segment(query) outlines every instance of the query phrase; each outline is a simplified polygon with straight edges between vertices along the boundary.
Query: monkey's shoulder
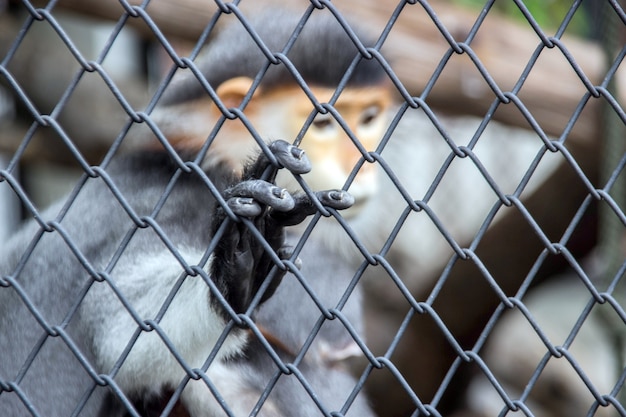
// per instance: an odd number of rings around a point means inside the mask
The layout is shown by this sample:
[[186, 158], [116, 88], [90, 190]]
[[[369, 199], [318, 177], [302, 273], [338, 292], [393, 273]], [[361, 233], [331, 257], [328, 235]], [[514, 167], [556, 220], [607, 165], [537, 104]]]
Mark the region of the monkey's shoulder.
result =
[[140, 178], [148, 183], [144, 185], [149, 185], [170, 180], [177, 171], [181, 170], [181, 180], [186, 181], [194, 176], [189, 176], [189, 170], [186, 166], [187, 158], [176, 159], [167, 152], [154, 150], [142, 150], [120, 155], [113, 159], [109, 167], [105, 171], [115, 178], [126, 178], [133, 180]]
[[232, 169], [223, 164], [215, 164], [206, 169], [194, 161], [195, 156], [183, 151], [174, 156], [164, 151], [143, 150], [121, 155], [113, 159], [106, 171], [121, 189], [127, 188], [131, 191], [138, 191], [138, 189], [157, 188], [162, 188], [170, 184], [174, 193], [178, 190], [189, 189], [203, 189], [207, 190], [211, 183], [217, 190], [221, 191], [236, 181]]

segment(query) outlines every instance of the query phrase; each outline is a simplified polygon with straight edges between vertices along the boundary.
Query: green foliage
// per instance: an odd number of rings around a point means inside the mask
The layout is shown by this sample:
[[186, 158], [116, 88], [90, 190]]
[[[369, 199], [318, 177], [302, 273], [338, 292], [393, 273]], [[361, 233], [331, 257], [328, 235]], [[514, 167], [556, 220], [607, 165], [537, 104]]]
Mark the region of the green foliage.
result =
[[[553, 32], [561, 26], [572, 5], [573, 0], [524, 0], [523, 3], [542, 30], [549, 32]], [[579, 7], [576, 11], [566, 30], [567, 33], [582, 36], [588, 36], [590, 27], [588, 15], [583, 8]], [[518, 22], [528, 22], [523, 14], [513, 0], [496, 0], [493, 5], [492, 9]], [[484, 8], [488, 0], [451, 0], [456, 4], [466, 7], [477, 8]]]

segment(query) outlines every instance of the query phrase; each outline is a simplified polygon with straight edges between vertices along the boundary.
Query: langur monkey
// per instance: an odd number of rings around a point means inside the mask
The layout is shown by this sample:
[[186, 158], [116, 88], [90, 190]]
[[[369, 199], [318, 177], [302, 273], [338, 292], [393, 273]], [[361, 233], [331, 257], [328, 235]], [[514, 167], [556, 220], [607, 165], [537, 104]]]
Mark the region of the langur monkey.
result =
[[[297, 367], [315, 393], [317, 399], [328, 412], [341, 410], [357, 382], [346, 368], [342, 360], [359, 354], [358, 347], [338, 319], [325, 321], [303, 360]], [[321, 315], [320, 310], [299, 283], [294, 275], [288, 272], [272, 297], [260, 306], [255, 315], [255, 322], [284, 364], [292, 363]], [[219, 377], [212, 380], [233, 416], [241, 417], [249, 416], [267, 387], [278, 371], [278, 367], [257, 338], [252, 338], [241, 354], [220, 364]], [[328, 308], [334, 307], [345, 292], [355, 272], [341, 257], [314, 241], [308, 241], [299, 255], [301, 262], [299, 274], [305, 278], [319, 300]], [[290, 416], [315, 417], [323, 414], [294, 374], [280, 376], [256, 415], [260, 417], [286, 417]], [[361, 292], [355, 289], [341, 311], [358, 333], [363, 334]], [[166, 395], [143, 397], [135, 406], [143, 417], [160, 416], [171, 397]], [[349, 417], [375, 417], [366, 396], [362, 393], [357, 396], [345, 415]], [[121, 405], [114, 402], [101, 416], [113, 417], [130, 416]], [[226, 412], [209, 395], [211, 416], [226, 416]], [[178, 404], [176, 417], [188, 416], [187, 411]], [[294, 235], [288, 232], [286, 245], [293, 243]]]
[[[308, 194], [291, 194], [273, 184], [277, 169], [263, 152], [238, 176], [223, 164], [213, 165], [203, 173], [191, 169], [189, 173], [181, 172], [175, 160], [166, 152], [141, 152], [115, 158], [93, 178], [88, 179], [71, 204], [52, 206], [41, 218], [52, 219], [48, 233], [34, 220], [1, 249], [0, 262], [0, 409], [3, 415], [97, 416], [105, 406], [106, 389], [94, 382], [104, 375], [131, 400], [157, 395], [160, 390], [177, 388], [186, 374], [181, 362], [191, 369], [200, 369], [214, 349], [218, 350], [206, 375], [217, 379], [224, 362], [244, 351], [249, 332], [235, 326], [216, 349], [216, 344], [232, 317], [228, 309], [237, 314], [246, 313], [261, 286], [260, 303], [272, 297], [285, 271], [276, 268], [273, 259], [292, 256], [284, 242], [283, 228], [297, 223], [317, 211]], [[212, 394], [203, 381], [189, 381], [180, 400], [192, 416], [211, 416]], [[303, 151], [281, 140], [268, 146], [278, 165], [299, 176], [311, 168]], [[314, 193], [323, 205], [337, 209], [348, 208], [354, 200], [344, 190]], [[252, 232], [254, 224], [274, 253], [270, 253]], [[208, 177], [225, 203], [219, 202], [206, 183]], [[159, 331], [139, 328], [157, 323]], [[165, 340], [177, 351], [178, 359], [173, 355]], [[115, 184], [119, 194], [114, 194], [108, 184]], [[228, 217], [226, 205], [237, 218]]]
[[[319, 103], [328, 102], [358, 52], [354, 43], [332, 15], [314, 12], [306, 23], [287, 55]], [[227, 108], [237, 108], [247, 95], [266, 59], [243, 26], [236, 20], [213, 38], [197, 63], [204, 76]], [[280, 137], [292, 141], [300, 139], [300, 132], [314, 109], [313, 104], [284, 65], [272, 65], [265, 74], [243, 111], [258, 136], [265, 140]], [[373, 151], [387, 130], [393, 98], [383, 68], [376, 60], [362, 60], [356, 67], [345, 88], [333, 106], [366, 151]], [[205, 144], [221, 115], [220, 111], [194, 75], [187, 72], [175, 78], [166, 91], [161, 105], [151, 116], [171, 144], [183, 149], [199, 149]], [[274, 295], [257, 310], [256, 321], [285, 361], [292, 361], [302, 348], [321, 315], [320, 310], [295, 277], [289, 273]], [[343, 359], [362, 353], [338, 319], [325, 322], [308, 350], [300, 369], [316, 391], [321, 403], [338, 410], [342, 406], [356, 383], [340, 365]], [[334, 117], [329, 114], [317, 114], [302, 136], [299, 145], [311, 159], [312, 170], [301, 177], [311, 189], [343, 188], [349, 176], [363, 155]], [[336, 240], [346, 233], [330, 219], [321, 219], [302, 248], [302, 274], [326, 309], [335, 307], [353, 280], [356, 268], [345, 257], [337, 255]], [[216, 385], [236, 416], [249, 415], [267, 384], [278, 368], [259, 343], [247, 345], [243, 355], [228, 362], [226, 371]], [[252, 133], [240, 120], [226, 120], [210, 144], [204, 166], [224, 164], [235, 170], [259, 147]], [[283, 376], [260, 409], [259, 416], [318, 416], [321, 412], [294, 376]], [[254, 18], [251, 25], [272, 52], [281, 52], [301, 18], [291, 13], [279, 10]], [[352, 207], [342, 212], [342, 217], [354, 218], [377, 193], [376, 166], [365, 163], [347, 189], [356, 201]], [[361, 289], [358, 285], [352, 291], [342, 311], [357, 331], [362, 334]], [[347, 416], [374, 416], [363, 396], [358, 396]], [[287, 175], [278, 173], [277, 183], [291, 191], [300, 185]], [[300, 238], [300, 231], [289, 230], [286, 240], [295, 246]], [[331, 229], [318, 230], [324, 220], [330, 220]], [[369, 46], [368, 37], [356, 30], [360, 40]], [[226, 415], [218, 409], [214, 415]]]
[[[374, 58], [367, 60], [362, 58], [333, 106], [347, 127], [349, 135], [331, 113], [317, 113], [309, 127], [305, 123], [316, 107], [284, 64], [271, 65], [242, 112], [261, 139], [268, 140], [275, 138], [296, 141], [311, 159], [313, 170], [302, 177], [312, 189], [342, 188], [363, 155], [350, 136], [355, 137], [365, 151], [374, 151], [389, 125], [389, 111], [393, 103], [389, 79], [380, 63]], [[325, 10], [313, 12], [286, 56], [301, 76], [318, 103], [328, 103], [352, 62], [360, 52], [333, 15]], [[249, 92], [259, 72], [267, 62], [266, 57], [240, 22], [235, 19], [213, 38], [196, 64], [225, 107], [237, 108]], [[188, 70], [175, 77], [152, 117], [169, 141], [184, 148], [200, 148], [211, 134], [222, 113], [195, 76]], [[250, 131], [240, 120], [226, 120], [212, 141], [205, 163], [210, 164], [225, 161], [236, 169], [259, 148]], [[300, 22], [301, 17], [286, 10], [273, 10], [251, 19], [251, 25], [270, 51], [277, 53], [282, 51]], [[342, 214], [349, 217], [354, 216], [377, 193], [376, 165], [365, 162], [347, 189], [355, 198], [355, 206]], [[298, 188], [293, 179], [279, 174], [279, 182], [286, 188]], [[356, 27], [352, 27], [366, 47], [374, 44]]]
[[[160, 198], [178, 168], [166, 154], [143, 150], [111, 162], [104, 178], [89, 179], [70, 207], [53, 206], [44, 219], [58, 215], [60, 232], [45, 232], [33, 221], [3, 249], [0, 265], [1, 356], [0, 361], [0, 408], [15, 416], [28, 415], [27, 405], [47, 414], [111, 415], [128, 410], [119, 401], [119, 390], [114, 393], [94, 383], [95, 375], [113, 372], [116, 385], [136, 406], [178, 386], [186, 374], [156, 330], [140, 332], [136, 320], [155, 319], [184, 362], [192, 369], [202, 367], [230, 317], [208, 285], [212, 282], [237, 314], [245, 311], [273, 264], [268, 255], [239, 222], [220, 229], [226, 214], [196, 173], [181, 174], [165, 201]], [[306, 196], [298, 193], [292, 209], [282, 203], [290, 194], [272, 186], [273, 176], [257, 181], [268, 162], [262, 154], [251, 167], [240, 172], [257, 145], [248, 130], [229, 120], [209, 148], [202, 168], [238, 215], [252, 218], [272, 248], [288, 258], [280, 231], [294, 226], [316, 210]], [[300, 151], [280, 142], [270, 148], [282, 166], [304, 178], [311, 188], [330, 183], [341, 189], [361, 154], [332, 116], [318, 115], [301, 140], [318, 172], [311, 175], [301, 166]], [[335, 21], [314, 17], [288, 55], [321, 102], [327, 101], [358, 50]], [[279, 271], [264, 291], [257, 321], [275, 340], [277, 353], [291, 362], [322, 313], [291, 275], [279, 286]], [[254, 339], [248, 344], [249, 332], [233, 328], [206, 372], [232, 405], [241, 393], [252, 400], [276, 369]], [[367, 150], [371, 150], [385, 130], [387, 106], [392, 102], [377, 61], [363, 61], [334, 106]], [[292, 142], [313, 107], [299, 87], [284, 85], [284, 71], [271, 69], [245, 110], [256, 114], [253, 123], [263, 139], [286, 138]], [[326, 388], [318, 397], [340, 408], [346, 398], [338, 396], [336, 390], [348, 392], [354, 387], [351, 376], [330, 366], [355, 350], [351, 337], [337, 320], [325, 322], [300, 368], [311, 384]], [[153, 116], [173, 146], [191, 155], [208, 138], [207, 116], [220, 117], [214, 103], [176, 95], [194, 84], [193, 78], [176, 82], [163, 107]], [[334, 308], [354, 275], [334, 252], [315, 240], [308, 240], [301, 252], [304, 275], [326, 308]], [[282, 377], [259, 415], [319, 415], [318, 405], [300, 402], [307, 395], [293, 378]], [[182, 404], [192, 417], [226, 414], [202, 381], [190, 381], [181, 395]], [[237, 106], [251, 84], [252, 72], [217, 81], [219, 98], [229, 107]], [[357, 208], [373, 194], [372, 176], [366, 163], [348, 189], [357, 195]], [[347, 210], [354, 200], [343, 191], [317, 193], [324, 205]], [[361, 327], [359, 291], [354, 289], [343, 311], [357, 330]], [[364, 400], [357, 398], [348, 415], [372, 416], [372, 412]], [[150, 215], [158, 206], [157, 229], [152, 226], [137, 228], [133, 221]], [[106, 183], [116, 184], [131, 210], [123, 208]], [[279, 41], [278, 51], [283, 47], [281, 35], [261, 35], [268, 44]], [[217, 229], [222, 237], [212, 253], [206, 252]], [[290, 244], [299, 241], [299, 234], [291, 231], [286, 239]], [[283, 31], [293, 21], [282, 15], [285, 25], [272, 25]], [[228, 381], [242, 384], [229, 392]], [[307, 264], [307, 255], [323, 257]], [[293, 312], [293, 320], [275, 320]], [[196, 117], [203, 119], [202, 124], [186, 123]], [[226, 44], [228, 51], [241, 42]], [[285, 175], [280, 180], [294, 185]], [[35, 251], [26, 257], [30, 245]]]

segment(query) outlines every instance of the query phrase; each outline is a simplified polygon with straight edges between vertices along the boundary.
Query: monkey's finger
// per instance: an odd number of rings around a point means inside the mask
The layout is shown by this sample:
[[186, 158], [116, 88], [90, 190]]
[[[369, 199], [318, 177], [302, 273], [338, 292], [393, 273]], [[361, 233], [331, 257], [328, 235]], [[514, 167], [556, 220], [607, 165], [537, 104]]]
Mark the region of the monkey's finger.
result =
[[352, 206], [355, 202], [354, 198], [351, 194], [346, 191], [342, 190], [328, 190], [324, 191], [320, 191], [315, 193], [322, 205], [339, 210], [347, 209]]
[[305, 151], [283, 140], [279, 140], [272, 142], [269, 146], [270, 149], [281, 164], [292, 173], [297, 174], [303, 174], [311, 171], [311, 163], [306, 155]]
[[[286, 260], [290, 259], [293, 255], [294, 249], [294, 247], [290, 246], [284, 246], [278, 249], [277, 253], [278, 257], [282, 260]], [[300, 258], [296, 256], [296, 258], [293, 262], [295, 266], [299, 269], [303, 268], [302, 267], [302, 262]]]
[[288, 211], [294, 208], [295, 204], [294, 200], [290, 193], [286, 190], [268, 182], [261, 180], [247, 180], [236, 185], [225, 191], [225, 198], [239, 197], [252, 198], [258, 202], [269, 206], [279, 211]]
[[232, 211], [239, 216], [252, 218], [257, 216], [261, 214], [262, 210], [261, 206], [252, 198], [246, 197], [234, 197], [227, 200], [227, 204]]

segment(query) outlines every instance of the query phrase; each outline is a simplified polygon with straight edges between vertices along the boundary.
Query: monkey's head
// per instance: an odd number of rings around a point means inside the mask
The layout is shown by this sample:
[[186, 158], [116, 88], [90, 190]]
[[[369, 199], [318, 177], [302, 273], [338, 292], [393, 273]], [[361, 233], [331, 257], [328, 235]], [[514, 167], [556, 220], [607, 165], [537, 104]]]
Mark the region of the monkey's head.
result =
[[[381, 64], [375, 59], [361, 58], [349, 75], [345, 74], [360, 53], [352, 38], [329, 11], [316, 11], [308, 19], [286, 55], [288, 63], [269, 64], [268, 70], [261, 74], [262, 69], [268, 66], [269, 60], [241, 23], [235, 19], [213, 38], [197, 64], [226, 109], [240, 107], [246, 96], [252, 94], [243, 111], [253, 128], [263, 140], [299, 141], [299, 146], [307, 152], [314, 169], [303, 177], [312, 189], [342, 188], [363, 158], [363, 152], [373, 152], [388, 128], [390, 106], [393, 102], [390, 83]], [[205, 142], [221, 112], [197, 78], [189, 73], [174, 82], [164, 98], [170, 119], [172, 108], [185, 109], [177, 113], [189, 121], [193, 116], [199, 120], [191, 124], [204, 123], [207, 127], [190, 133], [189, 122], [171, 120], [173, 135], [183, 136], [176, 142], [195, 140], [198, 147]], [[213, 141], [207, 155], [208, 164], [217, 160], [231, 162], [235, 168], [258, 149], [249, 129], [239, 120], [227, 120]], [[282, 52], [300, 23], [301, 16], [278, 9], [251, 20], [252, 26], [269, 51], [275, 54]], [[356, 200], [355, 207], [343, 213], [352, 216], [377, 192], [377, 170], [375, 164], [364, 162], [347, 188]], [[317, 112], [315, 103], [329, 103], [345, 77], [348, 81], [332, 106], [337, 114]], [[294, 178], [288, 174], [278, 180], [287, 188], [299, 188]], [[367, 35], [352, 27], [360, 42], [367, 47], [374, 45]], [[254, 80], [263, 75], [255, 89]]]

